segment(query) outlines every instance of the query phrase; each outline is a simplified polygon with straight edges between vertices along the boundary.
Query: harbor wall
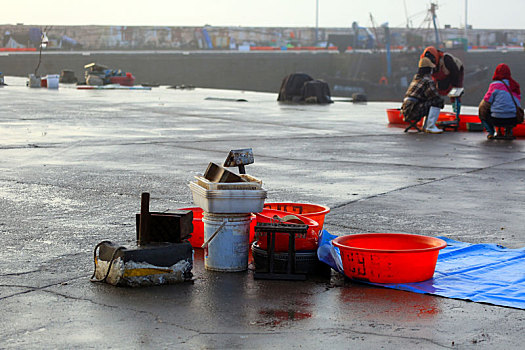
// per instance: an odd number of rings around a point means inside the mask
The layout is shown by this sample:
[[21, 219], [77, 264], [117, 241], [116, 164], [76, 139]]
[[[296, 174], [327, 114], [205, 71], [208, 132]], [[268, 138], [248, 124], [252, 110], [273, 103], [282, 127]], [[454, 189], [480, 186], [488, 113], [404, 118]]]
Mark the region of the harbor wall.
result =
[[[335, 52], [229, 52], [179, 51], [149, 52], [145, 51], [129, 52], [110, 51], [106, 52], [46, 52], [42, 54], [38, 75], [57, 74], [66, 69], [73, 70], [80, 81], [84, 79], [84, 65], [93, 62], [132, 73], [136, 78], [136, 83], [157, 83], [163, 85], [192, 85], [197, 87], [268, 92], [277, 93], [283, 77], [291, 73], [301, 72], [329, 82], [334, 96], [350, 96], [361, 89], [371, 100], [382, 101], [400, 101], [406, 89], [406, 83], [410, 81], [417, 68], [418, 52], [407, 53], [397, 52], [392, 54], [392, 75], [387, 86], [379, 84], [380, 78], [386, 74], [386, 59], [384, 54], [349, 52], [342, 54]], [[525, 85], [525, 67], [522, 63], [525, 58], [525, 52], [520, 51], [510, 52], [492, 52], [458, 53], [464, 62], [466, 69], [464, 103], [477, 106], [489, 84], [495, 67], [500, 63], [509, 63], [514, 79]], [[39, 60], [39, 52], [26, 52], [24, 53], [3, 53], [0, 57], [0, 70], [6, 76], [25, 76], [34, 72]]]

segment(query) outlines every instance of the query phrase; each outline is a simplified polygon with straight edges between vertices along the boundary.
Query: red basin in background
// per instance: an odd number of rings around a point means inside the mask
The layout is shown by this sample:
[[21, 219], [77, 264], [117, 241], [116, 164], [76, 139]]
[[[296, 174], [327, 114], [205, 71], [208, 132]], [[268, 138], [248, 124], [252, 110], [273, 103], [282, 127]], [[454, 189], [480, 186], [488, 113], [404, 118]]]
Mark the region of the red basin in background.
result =
[[110, 77], [110, 79], [109, 79], [111, 84], [119, 84], [123, 86], [134, 86], [135, 77], [130, 73], [129, 72], [124, 76], [118, 76]]
[[[481, 123], [479, 117], [476, 115], [460, 114], [460, 120], [458, 130], [463, 131], [469, 131], [469, 124], [475, 124], [480, 125]], [[404, 127], [408, 126], [408, 123], [404, 121], [399, 109], [386, 109], [389, 124], [398, 125], [401, 127]], [[522, 123], [517, 125], [513, 130], [513, 135], [516, 136], [521, 137], [525, 136], [525, 124]], [[455, 114], [450, 112], [441, 112], [438, 121], [449, 121], [455, 119]], [[420, 127], [423, 125], [423, 119], [416, 124]]]

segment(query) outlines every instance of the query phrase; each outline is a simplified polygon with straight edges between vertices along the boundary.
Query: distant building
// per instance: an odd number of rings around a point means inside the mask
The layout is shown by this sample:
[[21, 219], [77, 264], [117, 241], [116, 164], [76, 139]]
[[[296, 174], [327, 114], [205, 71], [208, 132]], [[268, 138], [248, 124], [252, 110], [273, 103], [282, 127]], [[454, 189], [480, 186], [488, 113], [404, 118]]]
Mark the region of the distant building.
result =
[[[166, 50], [181, 49], [186, 50], [207, 49], [236, 50], [247, 47], [278, 48], [325, 46], [332, 44], [327, 42], [329, 35], [344, 34], [355, 35], [355, 28], [320, 28], [316, 41], [316, 28], [249, 27], [215, 27], [211, 26], [197, 27], [135, 26], [53, 26], [47, 33], [50, 41], [47, 49], [78, 50], [140, 50], [145, 49]], [[467, 31], [468, 38], [464, 38], [464, 29], [447, 25], [438, 31], [443, 45], [469, 47], [473, 49], [507, 46], [521, 46], [525, 39], [525, 30], [505, 30], [471, 29]], [[434, 28], [389, 28], [392, 49], [407, 50], [435, 44]], [[13, 48], [26, 47], [38, 47], [40, 42], [41, 28], [19, 24], [17, 25], [0, 25], [0, 37], [3, 47]], [[374, 36], [368, 36], [366, 48], [373, 49], [382, 49], [386, 40], [383, 28], [371, 28], [359, 27], [363, 32], [374, 33]]]

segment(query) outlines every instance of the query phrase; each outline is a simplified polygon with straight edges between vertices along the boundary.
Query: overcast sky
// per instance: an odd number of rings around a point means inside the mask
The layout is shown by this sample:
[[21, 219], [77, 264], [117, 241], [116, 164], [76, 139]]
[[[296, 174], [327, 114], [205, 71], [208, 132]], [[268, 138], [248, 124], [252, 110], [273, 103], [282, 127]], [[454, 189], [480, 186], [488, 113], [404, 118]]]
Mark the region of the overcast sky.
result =
[[[73, 0], [0, 0], [2, 7], [0, 18], [0, 24], [11, 24], [22, 23], [30, 25], [147, 25], [170, 26], [202, 26], [206, 24], [217, 26], [267, 26], [286, 27], [291, 26], [316, 27], [316, 0], [89, 0], [85, 1]], [[413, 28], [428, 27], [429, 23], [424, 21], [431, 1], [427, 0], [317, 0], [319, 4], [318, 27], [350, 27], [353, 21], [357, 21], [361, 26], [371, 26], [370, 13], [378, 26], [386, 22], [392, 27], [406, 26], [407, 16]], [[476, 28], [503, 29], [525, 29], [525, 0], [469, 0], [467, 23]], [[440, 29], [446, 24], [462, 28], [465, 23], [465, 0], [434, 0], [438, 5], [437, 15]]]

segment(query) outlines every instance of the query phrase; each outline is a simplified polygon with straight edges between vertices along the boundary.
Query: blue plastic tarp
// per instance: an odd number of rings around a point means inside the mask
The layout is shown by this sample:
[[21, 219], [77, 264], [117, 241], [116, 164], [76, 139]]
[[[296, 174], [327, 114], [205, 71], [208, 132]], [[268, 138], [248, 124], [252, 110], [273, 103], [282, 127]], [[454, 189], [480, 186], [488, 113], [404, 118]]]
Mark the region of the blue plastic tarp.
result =
[[[443, 237], [438, 237], [446, 241], [447, 247], [441, 250], [439, 254], [433, 278], [423, 282], [396, 284], [385, 284], [369, 283], [374, 285], [419, 293], [438, 295], [444, 297], [468, 300], [521, 309], [525, 309], [525, 248], [515, 249], [506, 248], [495, 244], [474, 244], [456, 241]], [[332, 240], [337, 237], [324, 230], [321, 235], [318, 253], [319, 259], [337, 271], [343, 273], [341, 258], [339, 249], [332, 245]]]

